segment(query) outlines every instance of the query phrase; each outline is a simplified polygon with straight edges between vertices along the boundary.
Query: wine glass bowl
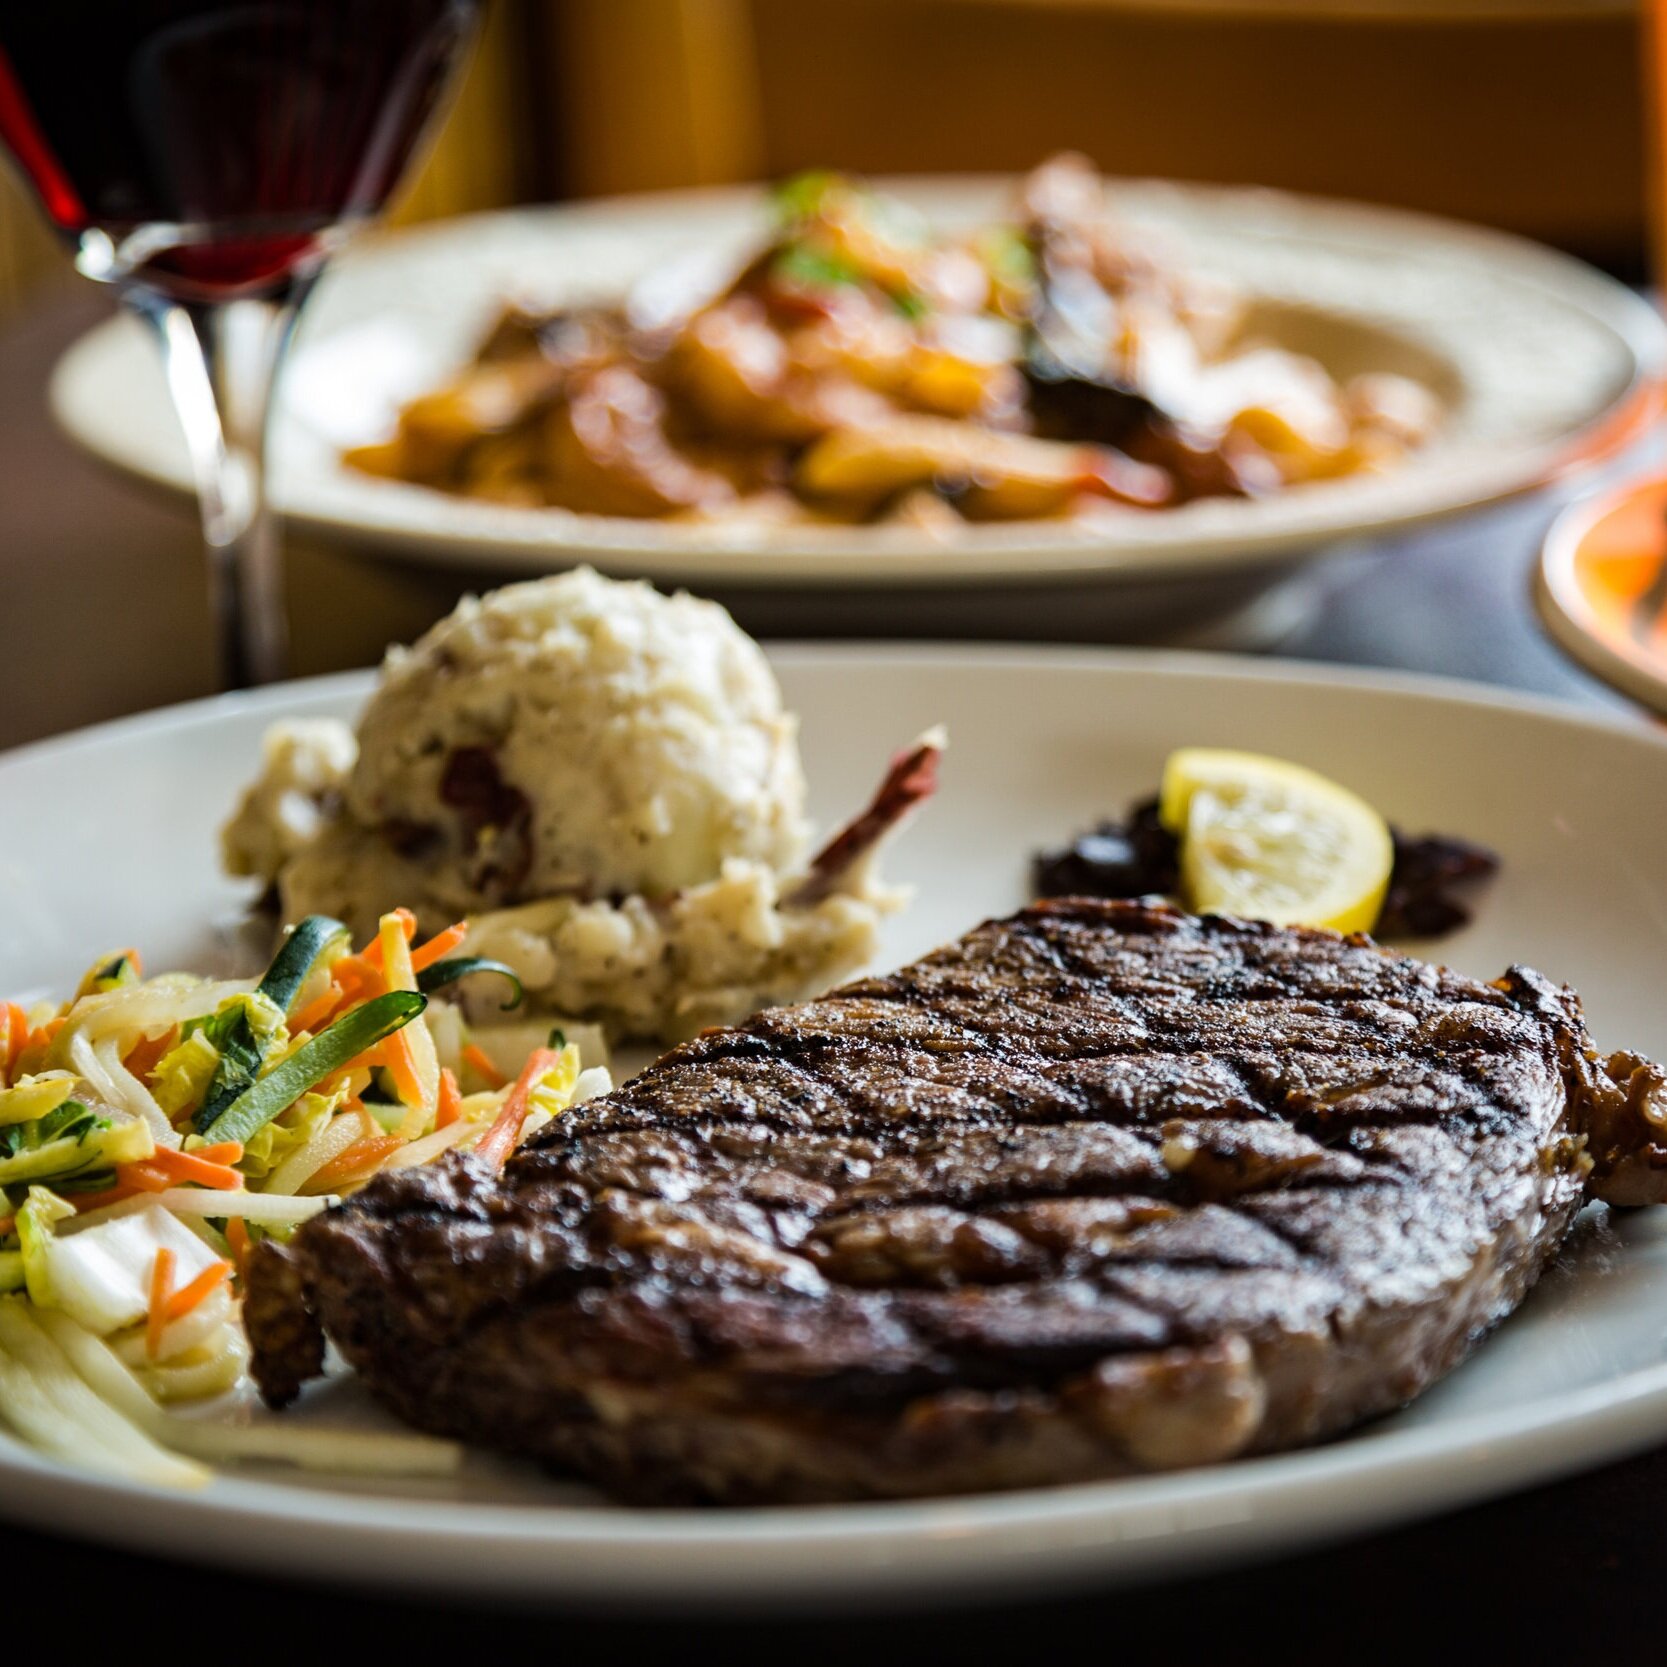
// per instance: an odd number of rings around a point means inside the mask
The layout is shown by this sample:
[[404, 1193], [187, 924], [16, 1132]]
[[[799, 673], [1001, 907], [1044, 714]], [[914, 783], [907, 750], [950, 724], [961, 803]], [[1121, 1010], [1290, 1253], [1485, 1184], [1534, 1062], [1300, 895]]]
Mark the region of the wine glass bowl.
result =
[[87, 277], [114, 284], [158, 339], [197, 477], [220, 645], [222, 682], [234, 687], [282, 676], [285, 652], [281, 573], [263, 486], [265, 436], [273, 382], [306, 292], [333, 250], [388, 200], [439, 109], [478, 24], [484, 0], [124, 0], [52, 0], [51, 5], [0, 6], [0, 136]]

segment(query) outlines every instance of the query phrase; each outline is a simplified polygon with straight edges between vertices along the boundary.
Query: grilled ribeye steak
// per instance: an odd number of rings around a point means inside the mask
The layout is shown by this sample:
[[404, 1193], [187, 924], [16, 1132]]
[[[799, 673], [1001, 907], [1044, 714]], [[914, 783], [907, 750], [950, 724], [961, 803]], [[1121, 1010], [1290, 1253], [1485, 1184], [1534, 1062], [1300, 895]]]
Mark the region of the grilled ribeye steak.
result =
[[245, 1312], [262, 1389], [281, 1404], [319, 1367], [325, 1331], [388, 1407], [421, 1427], [545, 1459], [634, 1498], [805, 1500], [1002, 1488], [1188, 1465], [1315, 1441], [1403, 1403], [1456, 1364], [1524, 1296], [1589, 1191], [1628, 1204], [1667, 1196], [1661, 1072], [1630, 1056], [1594, 1057], [1575, 997], [1522, 968], [1486, 985], [1336, 934], [1190, 916], [1152, 904], [1065, 899], [987, 925], [911, 966], [692, 1040], [614, 1093], [552, 1123], [498, 1174], [470, 1155], [389, 1174], [254, 1257]]

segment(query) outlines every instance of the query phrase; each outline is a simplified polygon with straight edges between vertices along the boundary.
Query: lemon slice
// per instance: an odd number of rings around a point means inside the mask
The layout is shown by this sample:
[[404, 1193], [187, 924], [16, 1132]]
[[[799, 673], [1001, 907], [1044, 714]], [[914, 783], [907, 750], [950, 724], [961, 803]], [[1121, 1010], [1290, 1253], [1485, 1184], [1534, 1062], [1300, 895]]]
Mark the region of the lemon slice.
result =
[[1180, 878], [1185, 901], [1195, 910], [1288, 924], [1320, 926], [1346, 932], [1370, 930], [1380, 911], [1393, 860], [1392, 838], [1381, 815], [1355, 794], [1315, 772], [1283, 760], [1245, 752], [1188, 747], [1172, 754], [1165, 766], [1160, 795], [1160, 820], [1180, 841]]

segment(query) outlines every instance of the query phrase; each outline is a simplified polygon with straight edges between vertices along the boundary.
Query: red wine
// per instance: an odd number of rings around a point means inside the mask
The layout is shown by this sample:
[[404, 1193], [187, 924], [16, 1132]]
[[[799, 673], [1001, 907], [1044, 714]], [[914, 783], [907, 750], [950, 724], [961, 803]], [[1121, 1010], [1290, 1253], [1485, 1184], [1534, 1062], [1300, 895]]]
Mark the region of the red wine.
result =
[[474, 31], [481, 0], [36, 0], [0, 6], [0, 137], [28, 176], [54, 224], [79, 247], [82, 270], [108, 280], [135, 277], [171, 293], [208, 298], [273, 290], [323, 257], [333, 232], [379, 210], [400, 177]]

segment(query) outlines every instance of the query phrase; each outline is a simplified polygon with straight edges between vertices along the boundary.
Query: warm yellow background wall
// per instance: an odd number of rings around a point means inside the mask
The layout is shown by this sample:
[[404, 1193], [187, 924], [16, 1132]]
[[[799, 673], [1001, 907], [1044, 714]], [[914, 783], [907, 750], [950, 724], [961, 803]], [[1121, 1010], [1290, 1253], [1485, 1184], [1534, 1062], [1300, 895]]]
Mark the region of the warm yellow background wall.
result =
[[[730, 181], [821, 163], [881, 171], [1023, 168], [1058, 146], [1085, 148], [1108, 170], [1266, 183], [1401, 203], [1508, 226], [1626, 268], [1642, 250], [1642, 130], [1635, 18], [1630, 0], [493, 0], [481, 48], [430, 154], [396, 209], [396, 219], [431, 217], [527, 199]], [[74, 276], [21, 190], [0, 169], [0, 314]]]
[[1465, 0], [1442, 18], [1381, 16], [1382, 7], [1317, 3], [1324, 16], [1303, 16], [1296, 0], [1261, 10], [1188, 0], [1143, 10], [1077, 0], [841, 0], [836, 6], [754, 0], [768, 166], [785, 169], [832, 156], [861, 168], [943, 169], [1020, 167], [1059, 144], [1086, 149], [1110, 172], [1253, 182], [1396, 203], [1509, 227], [1614, 260], [1638, 240], [1643, 191], [1637, 23], [1629, 8], [1603, 4], [1523, 7], [1510, 19]]
[[1624, 265], [1641, 249], [1643, 136], [1636, 9], [1630, 0], [551, 0], [548, 77], [533, 100], [533, 125], [577, 194], [743, 178], [824, 163], [877, 171], [1020, 169], [1061, 145], [1083, 148], [1110, 171], [1258, 183], [1391, 202], [1506, 226]]

